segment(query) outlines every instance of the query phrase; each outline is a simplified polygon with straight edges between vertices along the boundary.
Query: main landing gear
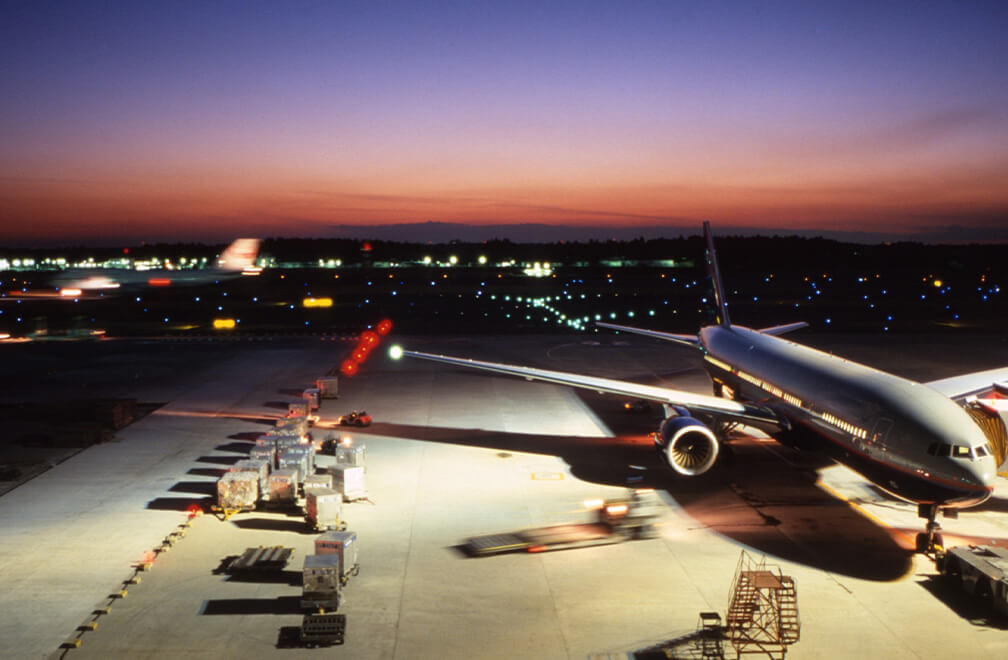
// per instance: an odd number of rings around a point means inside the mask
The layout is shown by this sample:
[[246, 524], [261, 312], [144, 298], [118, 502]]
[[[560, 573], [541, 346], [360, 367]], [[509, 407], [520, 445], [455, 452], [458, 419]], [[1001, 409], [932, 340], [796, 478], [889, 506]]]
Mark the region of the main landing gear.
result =
[[937, 515], [939, 508], [937, 504], [922, 504], [918, 504], [918, 517], [927, 518], [926, 531], [916, 534], [916, 552], [923, 554], [930, 555], [938, 553], [944, 550], [944, 543], [942, 535], [940, 534], [941, 526], [935, 519]]

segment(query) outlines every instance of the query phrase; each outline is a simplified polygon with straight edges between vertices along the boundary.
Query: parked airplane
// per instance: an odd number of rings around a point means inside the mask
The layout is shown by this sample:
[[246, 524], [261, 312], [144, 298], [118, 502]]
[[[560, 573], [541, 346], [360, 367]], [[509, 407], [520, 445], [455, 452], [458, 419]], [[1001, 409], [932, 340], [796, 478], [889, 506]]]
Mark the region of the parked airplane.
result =
[[259, 269], [255, 267], [255, 259], [258, 253], [259, 240], [252, 238], [239, 238], [230, 244], [221, 254], [215, 267], [203, 269], [179, 269], [133, 270], [104, 268], [100, 269], [77, 269], [59, 274], [51, 282], [59, 288], [61, 295], [65, 297], [80, 295], [83, 291], [98, 291], [153, 286], [186, 286], [206, 284], [247, 274], [257, 274]]
[[697, 347], [713, 382], [715, 396], [597, 377], [403, 350], [394, 346], [392, 354], [437, 361], [662, 403], [667, 414], [653, 439], [673, 470], [686, 478], [712, 469], [730, 431], [739, 424], [757, 427], [787, 445], [822, 448], [836, 461], [847, 465], [889, 493], [918, 505], [918, 515], [927, 519], [926, 532], [916, 535], [917, 551], [930, 552], [943, 544], [936, 517], [940, 509], [951, 517], [957, 509], [976, 505], [990, 498], [998, 467], [1006, 458], [1005, 414], [995, 401], [977, 397], [998, 387], [1008, 393], [1008, 367], [925, 384], [915, 382], [783, 339], [777, 336], [807, 325], [798, 323], [755, 330], [731, 324], [709, 223], [704, 223], [706, 258], [716, 312], [716, 324], [701, 328], [696, 337], [605, 323], [596, 325]]

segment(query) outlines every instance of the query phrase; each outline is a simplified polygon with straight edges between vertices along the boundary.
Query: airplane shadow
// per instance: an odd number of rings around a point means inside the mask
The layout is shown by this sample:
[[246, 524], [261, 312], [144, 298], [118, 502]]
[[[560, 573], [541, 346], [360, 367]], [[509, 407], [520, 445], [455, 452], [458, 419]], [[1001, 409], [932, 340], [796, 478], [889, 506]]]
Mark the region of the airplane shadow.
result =
[[827, 462], [823, 456], [800, 453], [775, 444], [771, 453], [756, 439], [742, 439], [733, 443], [732, 459], [725, 459], [708, 473], [695, 477], [680, 477], [670, 470], [653, 446], [651, 438], [643, 435], [595, 437], [529, 434], [374, 422], [371, 427], [354, 432], [424, 441], [557, 456], [567, 463], [573, 476], [589, 482], [613, 486], [648, 487], [666, 491], [699, 526], [768, 555], [839, 574], [876, 581], [899, 580], [913, 568], [912, 549], [904, 546], [897, 533], [880, 525], [818, 487], [815, 466]]

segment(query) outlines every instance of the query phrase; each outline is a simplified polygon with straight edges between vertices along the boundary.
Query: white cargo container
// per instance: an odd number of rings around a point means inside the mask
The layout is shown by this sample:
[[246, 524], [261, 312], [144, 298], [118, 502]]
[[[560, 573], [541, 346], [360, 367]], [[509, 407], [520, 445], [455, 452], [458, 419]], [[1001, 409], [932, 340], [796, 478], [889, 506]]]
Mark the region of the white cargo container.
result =
[[364, 444], [357, 444], [353, 445], [340, 443], [335, 445], [335, 462], [340, 465], [353, 466], [364, 466], [366, 452]]
[[335, 490], [328, 488], [314, 488], [306, 494], [306, 519], [315, 529], [320, 531], [340, 529], [342, 517], [342, 494]]
[[338, 377], [333, 376], [329, 376], [316, 379], [316, 387], [320, 392], [321, 399], [333, 399], [338, 398]]
[[322, 473], [318, 474], [309, 474], [303, 481], [303, 491], [306, 497], [311, 490], [322, 488], [331, 489], [333, 484], [332, 479], [332, 475], [328, 473]]
[[288, 405], [288, 409], [287, 416], [291, 418], [306, 418], [309, 413], [309, 405], [308, 401], [302, 400], [301, 401], [291, 402]]
[[[250, 460], [259, 460], [267, 462], [271, 471], [275, 466], [276, 449], [271, 446], [257, 446], [250, 449], [249, 456]], [[268, 492], [265, 488], [263, 492]]]
[[336, 465], [329, 468], [333, 477], [333, 488], [341, 493], [347, 502], [367, 498], [367, 492], [365, 488], [364, 475], [364, 466], [359, 466]]

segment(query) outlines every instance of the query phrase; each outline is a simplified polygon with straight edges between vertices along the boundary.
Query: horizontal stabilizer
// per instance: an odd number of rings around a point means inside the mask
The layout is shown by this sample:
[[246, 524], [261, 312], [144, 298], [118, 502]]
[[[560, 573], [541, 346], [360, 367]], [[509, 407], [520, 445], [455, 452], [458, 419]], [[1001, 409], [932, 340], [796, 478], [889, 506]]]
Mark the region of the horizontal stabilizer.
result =
[[678, 334], [664, 332], [601, 322], [595, 322], [596, 326], [618, 331], [637, 334], [688, 345], [695, 347], [699, 347], [699, 340], [696, 335]]
[[764, 334], [778, 336], [789, 332], [807, 327], [809, 324], [803, 321], [802, 322], [798, 322], [759, 329], [758, 332]]

